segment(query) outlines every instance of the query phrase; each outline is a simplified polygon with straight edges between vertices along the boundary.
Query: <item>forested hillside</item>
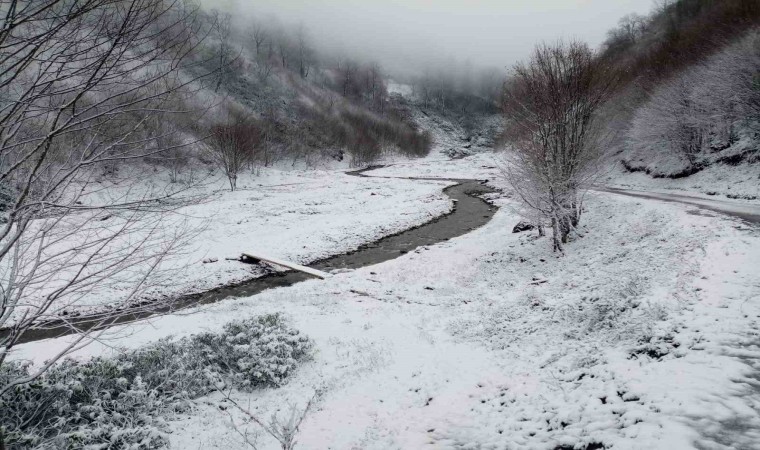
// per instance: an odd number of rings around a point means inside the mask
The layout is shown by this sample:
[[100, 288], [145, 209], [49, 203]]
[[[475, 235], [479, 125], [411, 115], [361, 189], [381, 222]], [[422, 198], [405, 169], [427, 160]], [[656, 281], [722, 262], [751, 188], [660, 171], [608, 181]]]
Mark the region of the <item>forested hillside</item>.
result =
[[199, 53], [208, 56], [204, 69], [212, 75], [203, 92], [213, 104], [211, 117], [226, 117], [232, 120], [210, 123], [211, 147], [220, 131], [219, 124], [238, 126], [246, 118], [242, 126], [251, 136], [253, 152], [250, 165], [264, 166], [302, 163], [310, 167], [326, 160], [348, 160], [351, 166], [358, 167], [369, 164], [385, 155], [424, 156], [430, 151], [434, 138], [419, 126], [420, 114], [434, 116], [461, 128], [466, 137], [486, 134], [492, 137], [497, 131], [481, 122], [498, 114], [497, 99], [500, 77], [496, 73], [471, 69], [427, 71], [419, 76], [405, 76], [401, 86], [412, 89], [411, 96], [389, 91], [392, 74], [386, 73], [381, 65], [364, 56], [353, 57], [319, 49], [305, 26], [284, 24], [276, 20], [262, 18], [254, 13], [235, 17], [223, 12], [198, 10], [199, 20], [204, 23], [208, 34]]
[[760, 125], [760, 3], [752, 0], [680, 0], [660, 3], [649, 17], [632, 14], [621, 19], [618, 28], [611, 30], [600, 57], [621, 69], [622, 88], [613, 101], [609, 131], [613, 134], [617, 158], [628, 171], [643, 171], [655, 177], [677, 178], [692, 175], [714, 164], [737, 164], [757, 162], [759, 157]]
[[409, 109], [390, 98], [387, 89], [387, 76], [378, 64], [322, 54], [314, 46], [306, 28], [265, 21], [258, 17], [230, 15], [219, 11], [197, 10], [197, 16], [207, 33], [197, 53], [206, 57], [203, 69], [211, 74], [203, 88], [209, 110], [208, 129], [199, 130], [198, 134], [218, 135], [230, 131], [224, 127], [243, 128], [252, 142], [253, 154], [244, 156], [252, 166], [268, 166], [278, 163], [313, 165], [324, 159], [341, 160], [346, 157], [356, 166], [369, 162], [388, 152], [420, 157], [428, 152], [431, 144], [430, 138], [411, 121]]

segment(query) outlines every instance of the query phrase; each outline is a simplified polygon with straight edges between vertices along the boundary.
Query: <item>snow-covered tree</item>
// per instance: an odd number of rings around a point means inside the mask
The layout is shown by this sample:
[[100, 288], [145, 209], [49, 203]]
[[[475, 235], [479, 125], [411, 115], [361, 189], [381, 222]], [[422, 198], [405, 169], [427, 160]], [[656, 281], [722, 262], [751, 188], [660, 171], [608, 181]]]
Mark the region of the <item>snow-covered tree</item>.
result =
[[610, 96], [618, 78], [612, 69], [599, 60], [586, 44], [576, 41], [552, 45], [539, 45], [528, 62], [517, 65], [505, 88], [504, 107], [508, 125], [506, 135], [513, 151], [506, 172], [507, 178], [525, 207], [533, 212], [530, 217], [549, 221], [553, 230], [553, 244], [555, 251], [562, 251], [562, 245], [580, 220], [583, 194], [596, 174], [605, 151], [602, 141], [603, 136], [597, 118], [597, 111]]
[[704, 134], [699, 122], [703, 112], [701, 106], [692, 99], [692, 80], [687, 75], [675, 79], [659, 87], [649, 101], [636, 112], [629, 133], [629, 146], [638, 154], [644, 154], [651, 148], [665, 154], [667, 160], [672, 162], [674, 168], [669, 170], [677, 172], [685, 163], [687, 170], [696, 163], [703, 146]]
[[[69, 345], [43, 365], [19, 378], [6, 378], [0, 386], [0, 394], [40, 376], [60, 358], [98, 337], [97, 329], [115, 320], [112, 314], [97, 315], [85, 324], [67, 317], [69, 311], [106, 286], [118, 285], [110, 306], [126, 306], [148, 286], [157, 268], [184, 241], [181, 231], [161, 222], [166, 208], [158, 200], [172, 195], [170, 190], [157, 197], [129, 180], [111, 196], [98, 195], [98, 176], [124, 162], [159, 156], [168, 150], [164, 132], [155, 132], [154, 125], [177, 113], [194, 80], [179, 78], [179, 70], [191, 64], [187, 57], [198, 43], [194, 10], [179, 0], [15, 0], [3, 3], [0, 27], [0, 179], [7, 202], [3, 203], [0, 225], [0, 369], [14, 348], [40, 326], [75, 334]], [[175, 148], [188, 144], [180, 140], [168, 145]]]

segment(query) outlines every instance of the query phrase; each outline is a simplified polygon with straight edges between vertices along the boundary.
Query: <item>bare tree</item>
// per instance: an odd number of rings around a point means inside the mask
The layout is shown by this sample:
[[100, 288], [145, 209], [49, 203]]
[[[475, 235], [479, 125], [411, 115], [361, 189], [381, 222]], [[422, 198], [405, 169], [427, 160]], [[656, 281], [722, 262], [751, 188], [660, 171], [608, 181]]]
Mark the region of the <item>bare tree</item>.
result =
[[596, 57], [586, 44], [575, 41], [553, 45], [538, 45], [529, 62], [517, 65], [511, 78], [505, 86], [504, 108], [508, 124], [507, 136], [513, 148], [512, 160], [507, 169], [507, 178], [525, 207], [534, 211], [531, 218], [549, 219], [553, 230], [553, 246], [556, 252], [562, 250], [570, 232], [580, 221], [583, 195], [597, 171], [604, 152], [596, 113], [612, 92], [618, 78], [613, 71]]
[[671, 172], [679, 172], [684, 169], [691, 170], [696, 165], [705, 142], [705, 134], [699, 123], [700, 116], [704, 116], [699, 105], [692, 97], [692, 85], [697, 81], [693, 74], [685, 74], [665, 83], [656, 90], [648, 102], [635, 112], [628, 134], [628, 147], [639, 155], [653, 156], [660, 152], [667, 155], [661, 162], [669, 167], [662, 169]]
[[228, 82], [232, 72], [232, 67], [237, 58], [232, 42], [232, 33], [231, 18], [228, 13], [221, 13], [215, 10], [213, 13], [213, 22], [212, 27], [215, 37], [218, 41], [217, 57], [218, 59], [217, 80], [214, 92], [218, 92], [221, 87]]
[[371, 108], [382, 113], [385, 101], [387, 97], [387, 90], [383, 80], [383, 75], [379, 64], [373, 63], [368, 66], [363, 72], [364, 82], [364, 90], [367, 96], [367, 100]]
[[609, 47], [621, 46], [627, 47], [638, 42], [645, 33], [649, 24], [646, 17], [632, 13], [621, 18], [618, 22], [618, 27], [608, 32], [608, 37], [605, 44]]
[[280, 30], [277, 36], [276, 41], [276, 48], [280, 61], [282, 67], [287, 69], [293, 52], [293, 44], [291, 38], [285, 30]]
[[274, 145], [276, 130], [276, 125], [278, 121], [278, 116], [276, 108], [272, 105], [268, 105], [265, 109], [262, 115], [260, 138], [260, 142], [261, 152], [259, 152], [260, 158], [260, 162], [266, 167], [268, 167], [275, 161], [276, 157], [274, 150]]
[[422, 77], [415, 83], [419, 86], [418, 90], [422, 99], [424, 108], [428, 108], [433, 97], [432, 80], [432, 76], [429, 69], [426, 69]]
[[634, 43], [639, 41], [646, 31], [648, 25], [647, 18], [641, 15], [634, 13], [632, 13], [625, 16], [619, 20], [619, 27], [627, 36], [630, 42]]
[[188, 149], [184, 147], [174, 125], [169, 123], [163, 125], [159, 132], [161, 133], [157, 140], [157, 148], [164, 149], [158, 157], [163, 164], [169, 171], [169, 178], [171, 183], [178, 183], [181, 173], [188, 165]]
[[250, 31], [250, 40], [254, 43], [255, 47], [256, 53], [257, 58], [260, 57], [263, 49], [263, 45], [268, 41], [269, 37], [269, 31], [267, 27], [260, 21], [255, 19], [252, 23]]
[[227, 123], [216, 125], [211, 128], [210, 149], [210, 155], [216, 163], [223, 171], [229, 182], [232, 191], [236, 190], [238, 175], [243, 169], [254, 161], [255, 151], [259, 144], [260, 136], [258, 124], [249, 117], [237, 112], [231, 112]]
[[298, 28], [297, 35], [299, 74], [304, 80], [308, 77], [312, 62], [313, 56], [313, 51], [309, 45], [307, 32], [304, 26], [302, 25]]
[[702, 62], [680, 73], [650, 92], [647, 101], [636, 110], [627, 133], [627, 146], [634, 158], [648, 161], [658, 174], [671, 175], [697, 170], [711, 160], [711, 155], [732, 145], [744, 136], [756, 140], [755, 134], [760, 132], [760, 92], [757, 75], [760, 71], [760, 33], [755, 31]]
[[[3, 222], [0, 226], [0, 367], [29, 331], [52, 321], [67, 325], [66, 317], [107, 287], [117, 285], [122, 289], [108, 292], [110, 306], [127, 304], [145, 290], [162, 261], [182, 243], [182, 233], [162, 220], [171, 192], [157, 195], [129, 184], [107, 198], [94, 196], [99, 188], [93, 183], [102, 169], [160, 154], [169, 149], [160, 147], [163, 135], [150, 132], [149, 123], [169, 119], [184, 95], [192, 95], [188, 87], [197, 80], [183, 80], [178, 72], [187, 66], [187, 56], [203, 38], [196, 33], [195, 11], [179, 1], [153, 0], [15, 0], [3, 5], [0, 32], [0, 180], [10, 200], [2, 207]], [[83, 331], [70, 322], [75, 339], [29, 376], [0, 385], [0, 395], [41, 375], [59, 359], [96, 338], [99, 333]], [[98, 320], [108, 324], [115, 316], [103, 313]]]
[[358, 67], [356, 63], [350, 59], [346, 59], [341, 62], [339, 69], [339, 80], [343, 95], [345, 97], [356, 94], [357, 75]]
[[274, 45], [271, 31], [264, 23], [258, 20], [254, 20], [249, 31], [249, 40], [253, 43], [255, 50], [255, 56], [257, 68], [257, 74], [260, 81], [264, 82], [270, 77], [273, 67]]

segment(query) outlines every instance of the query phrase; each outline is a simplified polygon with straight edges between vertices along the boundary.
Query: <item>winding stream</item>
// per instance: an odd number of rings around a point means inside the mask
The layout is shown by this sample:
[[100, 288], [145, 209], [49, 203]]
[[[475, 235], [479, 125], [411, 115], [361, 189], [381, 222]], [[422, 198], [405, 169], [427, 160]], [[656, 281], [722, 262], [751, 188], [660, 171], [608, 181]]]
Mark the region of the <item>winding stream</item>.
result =
[[[498, 208], [483, 200], [480, 195], [494, 191], [481, 181], [467, 179], [413, 178], [403, 179], [449, 181], [458, 183], [443, 190], [455, 203], [451, 212], [419, 226], [380, 239], [364, 245], [352, 252], [337, 255], [309, 263], [310, 267], [329, 272], [336, 269], [355, 269], [388, 261], [422, 246], [430, 245], [463, 235], [489, 222]], [[72, 334], [77, 330], [84, 331], [104, 328], [119, 324], [125, 324], [153, 316], [171, 313], [195, 306], [215, 303], [230, 298], [251, 296], [272, 288], [285, 287], [312, 278], [305, 274], [293, 271], [275, 273], [243, 281], [239, 283], [220, 287], [201, 293], [187, 295], [152, 305], [119, 312], [117, 316], [92, 315], [66, 319], [67, 321], [53, 322], [26, 332], [19, 343], [29, 342]], [[349, 175], [367, 177], [366, 172], [380, 167], [371, 167], [348, 173]], [[403, 178], [399, 177], [377, 177], [382, 178]]]

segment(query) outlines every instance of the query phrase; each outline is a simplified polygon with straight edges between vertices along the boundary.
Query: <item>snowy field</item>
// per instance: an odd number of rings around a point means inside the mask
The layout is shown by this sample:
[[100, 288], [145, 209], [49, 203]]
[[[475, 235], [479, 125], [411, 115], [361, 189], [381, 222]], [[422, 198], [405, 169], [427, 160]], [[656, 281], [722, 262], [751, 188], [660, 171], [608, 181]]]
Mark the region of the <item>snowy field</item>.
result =
[[[238, 182], [239, 189], [230, 193], [225, 180], [217, 179], [180, 194], [181, 198], [200, 197], [200, 201], [159, 216], [148, 215], [140, 219], [147, 230], [159, 223], [160, 228], [151, 239], [151, 245], [161, 245], [172, 236], [181, 234], [184, 245], [165, 259], [153, 274], [148, 287], [140, 294], [140, 298], [157, 299], [198, 292], [259, 276], [266, 272], [262, 266], [243, 264], [237, 260], [243, 252], [252, 252], [300, 263], [306, 263], [333, 255], [347, 252], [387, 235], [422, 224], [451, 210], [452, 203], [441, 189], [451, 183], [431, 181], [427, 182], [362, 178], [344, 174], [347, 167], [338, 170], [291, 170], [263, 169], [259, 176], [245, 175]], [[142, 272], [139, 265], [126, 272], [123, 279], [95, 287], [66, 307], [66, 311], [96, 309], [105, 304], [118, 304], [120, 297], [130, 292], [129, 287]], [[117, 216], [107, 220], [95, 222], [81, 233], [86, 236], [96, 227], [117, 230], [123, 223]], [[122, 241], [140, 239], [147, 231], [139, 229], [123, 236]], [[117, 189], [107, 189], [91, 195], [125, 195]], [[52, 284], [39, 287], [36, 293], [41, 296], [52, 288]], [[140, 192], [156, 189], [145, 184], [131, 189]], [[73, 242], [78, 235], [73, 234], [64, 242]], [[146, 268], [152, 261], [141, 261]]]
[[386, 159], [379, 163], [384, 166], [371, 172], [372, 177], [402, 177], [466, 179], [495, 180], [500, 174], [500, 166], [503, 160], [499, 154], [490, 152], [478, 153], [464, 159], [454, 160], [433, 150], [428, 156], [412, 161], [405, 159]]
[[[318, 390], [321, 394], [301, 427], [298, 449], [502, 449], [584, 448], [595, 443], [620, 449], [753, 448], [760, 438], [746, 429], [760, 429], [758, 391], [753, 392], [753, 358], [760, 357], [760, 281], [760, 231], [741, 222], [689, 207], [596, 193], [588, 201], [581, 237], [567, 246], [565, 257], [554, 255], [548, 242], [529, 233], [511, 234], [511, 228], [518, 220], [507, 197], [494, 200], [503, 207], [489, 224], [469, 234], [370, 267], [259, 294], [253, 298], [232, 299], [178, 316], [167, 316], [113, 330], [111, 340], [82, 349], [77, 357], [112, 353], [170, 336], [182, 336], [220, 328], [230, 320], [279, 311], [315, 342], [315, 355], [284, 387], [232, 395], [259, 417], [285, 416], [291, 403], [302, 407]], [[236, 256], [244, 232], [260, 249], [303, 261], [331, 249], [348, 247], [389, 229], [418, 222], [447, 208], [438, 184], [351, 178], [331, 182], [316, 173], [266, 183], [266, 188], [225, 195], [229, 202], [219, 204], [219, 216], [257, 204], [247, 223], [227, 216], [206, 248], [207, 256]], [[239, 431], [258, 434], [258, 449], [280, 448], [255, 425], [230, 409], [218, 395], [199, 400], [197, 409], [170, 422], [173, 448], [243, 449]], [[378, 175], [455, 176], [485, 177], [487, 155], [448, 163], [445, 173], [437, 172], [433, 157], [421, 161], [418, 172], [408, 163], [377, 171]], [[15, 356], [40, 362], [66, 343], [66, 338], [23, 345]], [[247, 274], [220, 262], [202, 266], [202, 271], [214, 270], [211, 284]], [[277, 191], [277, 198], [306, 198], [316, 215], [266, 202]], [[307, 251], [289, 245], [316, 234]], [[310, 221], [308, 233], [294, 219]]]
[[702, 196], [708, 198], [728, 198], [739, 201], [750, 201], [756, 203], [760, 202], [760, 164], [750, 164], [744, 163], [735, 166], [716, 164], [688, 177], [676, 179], [660, 178], [654, 178], [642, 172], [632, 173], [627, 172], [618, 164], [603, 180], [607, 185], [620, 188], [679, 193], [685, 193]]
[[[393, 233], [419, 225], [449, 211], [453, 205], [442, 192], [445, 182], [414, 182], [354, 177], [339, 172], [320, 170], [287, 172], [271, 170], [258, 177], [252, 177], [244, 181], [240, 190], [233, 192], [219, 190], [211, 201], [179, 211], [181, 215], [205, 220], [206, 227], [196, 239], [198, 243], [187, 260], [188, 266], [177, 283], [181, 291], [198, 291], [261, 274], [260, 269], [224, 259], [239, 257], [242, 252], [249, 251], [297, 262], [304, 263], [353, 250], [364, 244]], [[203, 259], [219, 261], [204, 264]]]

